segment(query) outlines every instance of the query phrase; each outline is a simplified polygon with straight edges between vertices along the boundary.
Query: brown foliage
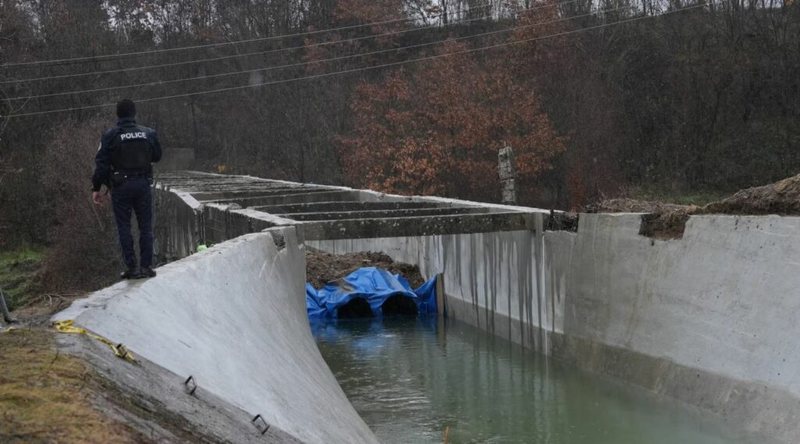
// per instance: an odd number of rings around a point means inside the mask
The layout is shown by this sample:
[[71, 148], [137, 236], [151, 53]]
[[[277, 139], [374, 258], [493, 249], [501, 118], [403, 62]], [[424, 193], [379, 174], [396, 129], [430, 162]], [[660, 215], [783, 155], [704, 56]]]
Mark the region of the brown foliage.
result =
[[[401, 70], [387, 76], [381, 83], [361, 83], [351, 104], [355, 119], [353, 132], [339, 138], [345, 176], [352, 185], [387, 191], [414, 194], [437, 194], [486, 200], [497, 200], [499, 192], [499, 180], [497, 174], [497, 153], [505, 144], [514, 147], [520, 184], [524, 184], [549, 167], [549, 161], [564, 148], [563, 140], [557, 136], [546, 114], [540, 111], [537, 96], [531, 89], [517, 81], [497, 58], [483, 63], [470, 55], [460, 54], [431, 60], [412, 71]], [[467, 46], [451, 41], [440, 50], [439, 54], [464, 52]]]
[[41, 181], [55, 214], [55, 218], [48, 232], [48, 239], [52, 246], [45, 261], [45, 286], [52, 291], [83, 291], [97, 289], [113, 282], [120, 267], [119, 248], [116, 242], [116, 232], [110, 208], [110, 199], [102, 208], [92, 204], [89, 178], [93, 170], [96, 148], [103, 125], [103, 121], [96, 119], [81, 124], [68, 120], [52, 129], [40, 171]]

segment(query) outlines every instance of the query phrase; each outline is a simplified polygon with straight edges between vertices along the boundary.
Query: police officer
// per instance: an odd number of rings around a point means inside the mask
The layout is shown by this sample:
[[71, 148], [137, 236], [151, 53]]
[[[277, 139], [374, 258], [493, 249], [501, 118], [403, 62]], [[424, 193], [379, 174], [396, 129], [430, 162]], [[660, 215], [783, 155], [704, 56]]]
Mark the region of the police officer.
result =
[[[121, 275], [121, 279], [131, 279], [152, 277], [157, 275], [152, 268], [153, 248], [152, 194], [151, 190], [152, 176], [152, 163], [160, 161], [162, 150], [156, 133], [153, 129], [137, 125], [135, 119], [136, 112], [135, 103], [127, 98], [117, 103], [116, 113], [119, 120], [116, 127], [110, 129], [102, 135], [99, 149], [95, 158], [95, 169], [92, 178], [92, 196], [95, 204], [103, 205], [104, 196], [100, 191], [102, 184], [111, 189], [111, 199], [124, 261], [127, 268]], [[136, 214], [139, 231], [140, 263], [137, 265], [131, 230], [131, 212]]]

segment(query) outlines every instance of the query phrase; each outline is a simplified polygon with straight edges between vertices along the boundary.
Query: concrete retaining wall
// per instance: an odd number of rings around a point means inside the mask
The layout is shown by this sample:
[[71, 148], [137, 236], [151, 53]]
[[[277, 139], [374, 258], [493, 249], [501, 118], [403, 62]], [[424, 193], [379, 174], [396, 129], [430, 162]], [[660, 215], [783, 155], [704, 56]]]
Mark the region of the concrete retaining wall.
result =
[[691, 217], [682, 239], [665, 241], [639, 236], [640, 214], [582, 214], [578, 233], [559, 231], [537, 234], [537, 230], [500, 233], [340, 240], [306, 242], [310, 246], [331, 252], [384, 251], [396, 260], [419, 264], [425, 276], [444, 272], [448, 315], [589, 370], [608, 374], [711, 411], [752, 432], [790, 442], [800, 442], [800, 429], [794, 420], [800, 412], [800, 327], [796, 318], [800, 310], [800, 218], [771, 216], [751, 217], [716, 215]]
[[252, 415], [261, 414], [268, 423], [305, 442], [328, 443], [348, 443], [377, 442], [372, 433], [350, 404], [319, 353], [310, 331], [304, 302], [305, 268], [304, 248], [297, 241], [293, 227], [269, 232], [245, 235], [159, 268], [157, 277], [142, 281], [125, 281], [91, 295], [88, 299], [77, 301], [68, 309], [55, 316], [54, 320], [74, 319], [75, 323], [117, 343], [121, 342], [135, 354], [179, 376], [176, 386], [191, 374], [202, 388]]

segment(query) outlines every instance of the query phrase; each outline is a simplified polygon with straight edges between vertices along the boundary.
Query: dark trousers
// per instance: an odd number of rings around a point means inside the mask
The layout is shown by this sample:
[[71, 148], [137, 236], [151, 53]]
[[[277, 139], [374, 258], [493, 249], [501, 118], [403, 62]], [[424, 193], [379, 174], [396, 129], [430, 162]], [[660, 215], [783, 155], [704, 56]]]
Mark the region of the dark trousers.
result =
[[113, 210], [118, 230], [119, 239], [125, 264], [130, 269], [136, 268], [136, 259], [131, 230], [131, 212], [135, 213], [140, 235], [139, 243], [140, 251], [140, 264], [142, 268], [152, 267], [153, 247], [152, 194], [150, 186], [150, 180], [146, 177], [134, 177], [128, 179], [122, 184], [112, 190], [112, 198]]

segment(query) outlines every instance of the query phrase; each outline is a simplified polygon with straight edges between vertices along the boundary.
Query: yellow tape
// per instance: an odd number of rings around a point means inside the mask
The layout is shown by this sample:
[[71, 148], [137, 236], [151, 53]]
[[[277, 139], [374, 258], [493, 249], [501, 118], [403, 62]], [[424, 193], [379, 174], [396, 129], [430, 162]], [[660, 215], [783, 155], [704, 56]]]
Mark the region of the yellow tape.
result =
[[79, 334], [83, 334], [88, 336], [105, 344], [111, 348], [115, 355], [132, 363], [136, 363], [137, 362], [134, 356], [125, 348], [123, 344], [115, 344], [106, 338], [90, 332], [83, 328], [75, 326], [73, 320], [67, 320], [63, 321], [58, 321], [53, 323], [54, 328], [58, 331], [62, 333]]

